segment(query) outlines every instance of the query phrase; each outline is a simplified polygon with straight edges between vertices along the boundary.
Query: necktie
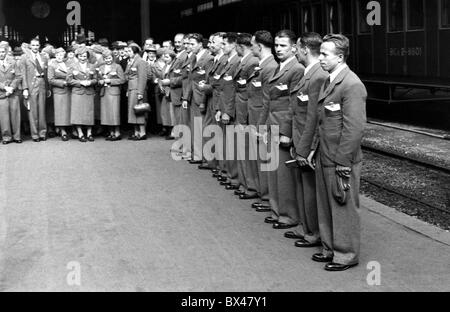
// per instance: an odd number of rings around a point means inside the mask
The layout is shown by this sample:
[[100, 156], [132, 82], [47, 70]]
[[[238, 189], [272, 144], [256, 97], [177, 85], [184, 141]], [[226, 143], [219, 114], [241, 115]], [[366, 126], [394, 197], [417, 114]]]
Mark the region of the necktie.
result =
[[275, 77], [278, 73], [279, 73], [281, 69], [281, 65], [278, 65], [278, 66], [274, 74]]
[[2, 71], [5, 71], [6, 67], [6, 65], [4, 61], [1, 62], [1, 67]]
[[36, 68], [39, 74], [42, 74], [43, 72], [43, 70], [40, 63], [39, 58], [37, 53], [36, 52], [35, 57]]
[[329, 76], [325, 82], [324, 86], [324, 90], [327, 90], [329, 86], [331, 83], [331, 79]]

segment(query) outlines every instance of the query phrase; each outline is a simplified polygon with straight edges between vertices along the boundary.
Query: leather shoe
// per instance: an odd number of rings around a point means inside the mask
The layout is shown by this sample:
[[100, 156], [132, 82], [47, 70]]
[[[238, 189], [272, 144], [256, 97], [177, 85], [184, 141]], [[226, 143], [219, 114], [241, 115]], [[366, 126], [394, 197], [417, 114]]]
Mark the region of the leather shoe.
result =
[[255, 209], [257, 213], [258, 212], [270, 212], [273, 210], [268, 206], [261, 206], [263, 207], [259, 207]]
[[276, 219], [271, 218], [273, 217], [267, 217], [264, 222], [268, 224], [274, 224], [278, 223], [278, 220]]
[[217, 173], [213, 173], [212, 177], [214, 178], [218, 178], [221, 176]]
[[240, 190], [236, 190], [234, 193], [234, 195], [239, 196], [243, 194], [244, 194], [246, 193]]
[[200, 164], [202, 165], [199, 165], [198, 169], [201, 170], [210, 170], [209, 166], [205, 164]]
[[289, 231], [284, 234], [284, 236], [285, 238], [299, 240], [304, 239], [304, 236], [299, 235], [292, 231]]
[[252, 203], [252, 208], [264, 207], [268, 206], [268, 204], [256, 202], [254, 203]]
[[327, 263], [332, 262], [333, 258], [334, 257], [327, 257], [322, 254], [323, 253], [317, 253], [319, 254], [314, 254], [312, 258], [313, 261], [323, 263]]
[[239, 196], [240, 200], [249, 200], [258, 198], [259, 196], [256, 194], [251, 195], [247, 194], [243, 194]]
[[11, 141], [3, 141], [3, 145], [7, 145], [11, 143]]
[[298, 225], [292, 224], [278, 223], [278, 222], [273, 225], [274, 230], [275, 229], [280, 229], [280, 230], [293, 228], [297, 226]]
[[220, 172], [221, 171], [217, 169], [213, 169], [212, 172], [214, 174], [219, 174]]
[[227, 178], [222, 176], [220, 176], [216, 179], [220, 182], [226, 182], [227, 180]]
[[20, 144], [24, 143], [23, 142], [22, 140], [15, 140], [15, 143]]
[[191, 160], [188, 162], [193, 165], [200, 165], [204, 163], [200, 160], [201, 161]]
[[33, 139], [33, 142], [38, 143], [40, 142], [40, 139]]
[[231, 190], [229, 191], [234, 190], [238, 190], [239, 188], [239, 186], [231, 184], [229, 185], [228, 185], [224, 188], [227, 190]]
[[347, 270], [358, 265], [358, 263], [350, 265], [347, 265], [339, 264], [331, 262], [326, 265], [324, 269], [327, 271], [334, 272], [339, 272]]
[[226, 180], [219, 183], [221, 184], [219, 185], [223, 186], [227, 186], [231, 185], [231, 182], [230, 182]]
[[313, 243], [308, 242], [306, 239], [302, 238], [295, 242], [295, 246], [301, 248], [306, 248], [319, 247], [323, 245], [319, 242]]

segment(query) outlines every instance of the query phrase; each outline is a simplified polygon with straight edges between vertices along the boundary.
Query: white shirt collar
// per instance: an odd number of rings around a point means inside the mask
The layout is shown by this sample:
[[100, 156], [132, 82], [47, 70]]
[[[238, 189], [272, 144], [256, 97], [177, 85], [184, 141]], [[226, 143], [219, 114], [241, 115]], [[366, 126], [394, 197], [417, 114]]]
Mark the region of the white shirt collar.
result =
[[197, 62], [199, 61], [206, 51], [206, 49], [202, 49], [196, 56], [197, 60]]
[[240, 62], [241, 62], [241, 65], [243, 63], [245, 59], [246, 59], [250, 56], [251, 52], [249, 52], [244, 56], [243, 56]]
[[293, 56], [283, 62], [280, 63], [280, 71], [283, 70], [284, 67], [295, 58], [297, 57], [295, 56]]
[[259, 65], [260, 66], [269, 58], [273, 55], [270, 54], [264, 57], [264, 58], [260, 60]]
[[222, 56], [224, 55], [223, 50], [220, 50], [219, 54], [214, 57], [215, 61], [219, 61]]
[[230, 63], [233, 58], [237, 55], [237, 52], [233, 51], [229, 58], [228, 59], [228, 63]]
[[343, 70], [348, 67], [347, 64], [343, 64], [339, 66], [335, 71], [330, 74], [330, 82], [333, 82], [342, 71]]
[[312, 68], [313, 67], [320, 62], [318, 61], [320, 60], [314, 60], [313, 62], [306, 67], [304, 74], [305, 76]]

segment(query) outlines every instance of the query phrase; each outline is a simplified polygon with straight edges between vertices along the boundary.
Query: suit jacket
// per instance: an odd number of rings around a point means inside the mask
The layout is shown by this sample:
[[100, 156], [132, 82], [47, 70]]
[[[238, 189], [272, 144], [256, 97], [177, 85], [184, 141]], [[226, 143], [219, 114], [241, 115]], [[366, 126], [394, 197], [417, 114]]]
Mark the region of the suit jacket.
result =
[[279, 126], [280, 134], [290, 138], [292, 137], [292, 117], [289, 112], [290, 106], [290, 90], [295, 87], [303, 76], [304, 70], [304, 66], [300, 64], [296, 58], [294, 57], [290, 62], [285, 65], [283, 69], [275, 73], [273, 77], [269, 79], [267, 87], [269, 100], [268, 103], [264, 103], [264, 107], [260, 118], [259, 125], [264, 125], [270, 126], [274, 125]]
[[207, 99], [208, 105], [213, 113], [218, 106], [218, 102], [221, 94], [220, 85], [220, 77], [219, 73], [222, 72], [227, 62], [227, 57], [223, 54], [216, 63], [213, 60], [213, 64], [207, 73], [206, 81], [204, 86], [203, 91]]
[[125, 71], [125, 76], [128, 82], [128, 91], [137, 91], [140, 95], [144, 96], [147, 84], [147, 63], [137, 54], [132, 63], [128, 63], [127, 67]]
[[269, 57], [259, 66], [255, 67], [253, 72], [248, 79], [247, 89], [248, 93], [248, 102], [249, 120], [249, 124], [255, 126], [258, 124], [260, 115], [263, 109], [263, 107], [268, 106], [269, 98], [268, 82], [270, 78], [272, 78], [279, 64], [275, 60], [273, 54]]
[[192, 64], [192, 69], [190, 73], [189, 78], [191, 85], [191, 104], [195, 104], [195, 105], [199, 106], [206, 103], [206, 99], [205, 95], [203, 91], [199, 86], [199, 81], [206, 81], [207, 73], [212, 68], [214, 59], [210, 52], [206, 50], [197, 62], [195, 57]]
[[111, 95], [116, 95], [116, 96], [120, 95], [121, 91], [121, 87], [126, 81], [125, 75], [122, 68], [119, 64], [113, 63], [108, 71], [106, 71], [106, 64], [102, 65], [98, 68], [98, 73], [99, 77], [98, 78], [99, 82], [102, 80], [109, 79], [112, 81], [107, 86], [101, 85], [100, 96], [104, 96], [107, 93]]
[[361, 143], [366, 122], [366, 106], [367, 92], [364, 85], [356, 74], [347, 67], [338, 74], [338, 75], [326, 90], [323, 85], [319, 94], [318, 106], [318, 139], [312, 148], [316, 149], [318, 142], [322, 164], [326, 167], [333, 167], [339, 165], [349, 167], [362, 161]]
[[292, 115], [293, 125], [292, 136], [295, 149], [297, 154], [305, 158], [308, 158], [312, 145], [317, 124], [317, 104], [321, 88], [328, 77], [328, 73], [321, 68], [320, 63], [317, 63], [306, 73], [300, 81], [291, 91], [291, 99], [290, 112]]
[[30, 90], [36, 86], [37, 77], [40, 76], [44, 78], [48, 88], [48, 60], [46, 56], [40, 53], [40, 57], [42, 61], [41, 70], [42, 68], [42, 73], [37, 73], [37, 66], [31, 54], [32, 53], [25, 53], [22, 57], [21, 62], [23, 65], [23, 88]]
[[[80, 95], [95, 95], [95, 87], [97, 83], [97, 73], [93, 64], [87, 64], [86, 70], [82, 70], [80, 63], [73, 63], [73, 66], [69, 68], [68, 82], [71, 87], [72, 85], [72, 93]], [[86, 87], [80, 84], [81, 81], [90, 81], [90, 86]]]
[[6, 57], [6, 62], [7, 64], [5, 69], [0, 68], [0, 99], [6, 98], [6, 92], [5, 87], [11, 87], [14, 89], [14, 93], [17, 94], [21, 88], [22, 78], [23, 80], [22, 74], [22, 70], [17, 62], [14, 59]]
[[192, 99], [192, 90], [190, 78], [190, 74], [192, 70], [192, 64], [196, 58], [195, 54], [193, 54], [189, 57], [188, 57], [185, 64], [183, 64], [182, 77], [182, 90], [183, 88], [182, 95], [182, 101], [186, 101], [190, 102]]
[[239, 66], [236, 74], [234, 78], [235, 84], [236, 96], [235, 100], [236, 110], [236, 123], [243, 125], [248, 125], [248, 108], [247, 104], [248, 100], [248, 94], [247, 90], [248, 86], [248, 80], [254, 72], [255, 67], [257, 67], [259, 63], [259, 60], [251, 54], [241, 62]]
[[68, 82], [69, 68], [65, 62], [66, 66], [65, 68], [55, 60], [51, 60], [49, 64], [48, 71], [48, 76], [49, 84], [52, 88], [53, 94], [69, 94], [70, 90], [67, 83], [66, 85], [65, 82]]
[[235, 119], [235, 98], [236, 92], [234, 82], [234, 78], [236, 75], [238, 68], [240, 64], [240, 57], [236, 54], [229, 62], [228, 60], [224, 70], [220, 74], [220, 88], [222, 93], [218, 102], [219, 106], [216, 110], [221, 112], [230, 116], [232, 120]]
[[187, 65], [188, 55], [186, 51], [182, 51], [172, 64], [167, 77], [170, 81], [170, 96], [172, 103], [176, 106], [180, 106], [182, 103], [181, 99], [183, 94], [183, 88], [182, 90], [183, 82], [183, 71]]

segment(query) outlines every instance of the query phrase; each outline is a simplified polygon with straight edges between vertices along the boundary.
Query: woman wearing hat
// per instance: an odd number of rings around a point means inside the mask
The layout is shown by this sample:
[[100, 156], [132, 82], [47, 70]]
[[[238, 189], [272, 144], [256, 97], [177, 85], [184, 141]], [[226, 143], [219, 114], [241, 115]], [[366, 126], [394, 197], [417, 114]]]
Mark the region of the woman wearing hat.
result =
[[101, 125], [110, 127], [110, 133], [106, 140], [111, 141], [116, 141], [121, 140], [120, 131], [120, 111], [121, 85], [125, 83], [125, 75], [120, 65], [113, 62], [113, 53], [109, 50], [104, 50], [103, 55], [103, 59], [105, 63], [98, 68], [99, 81], [99, 85], [101, 88], [100, 92], [101, 114]]
[[68, 141], [67, 128], [71, 126], [71, 94], [68, 82], [68, 77], [69, 69], [67, 65], [64, 61], [65, 55], [65, 50], [62, 48], [58, 48], [55, 52], [56, 58], [49, 63], [48, 74], [49, 83], [52, 88], [54, 106], [55, 124], [61, 134], [62, 141]]
[[[80, 142], [94, 141], [92, 134], [92, 128], [94, 125], [94, 102], [95, 90], [94, 88], [97, 83], [96, 72], [94, 66], [88, 63], [89, 53], [85, 46], [77, 49], [76, 54], [78, 62], [74, 63], [69, 70], [69, 85], [72, 86], [71, 109], [71, 122], [76, 128]], [[85, 127], [87, 131], [85, 136], [83, 132], [83, 127]]]
[[138, 141], [147, 139], [146, 130], [146, 115], [135, 115], [134, 106], [143, 101], [146, 89], [147, 81], [147, 63], [143, 61], [139, 54], [140, 52], [140, 48], [137, 44], [133, 43], [128, 46], [126, 50], [129, 56], [128, 64], [125, 73], [126, 78], [128, 82], [128, 123], [134, 126], [134, 133], [128, 139]]

